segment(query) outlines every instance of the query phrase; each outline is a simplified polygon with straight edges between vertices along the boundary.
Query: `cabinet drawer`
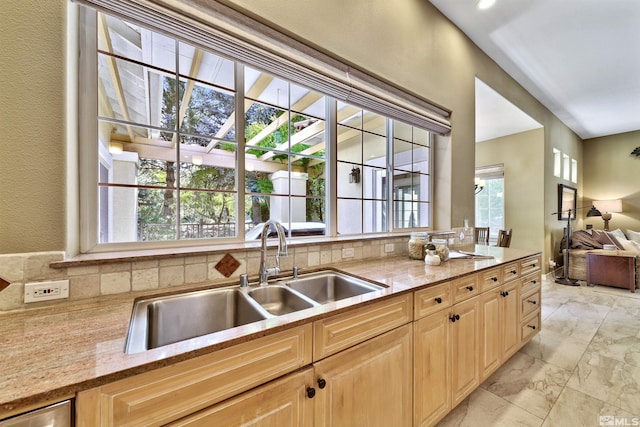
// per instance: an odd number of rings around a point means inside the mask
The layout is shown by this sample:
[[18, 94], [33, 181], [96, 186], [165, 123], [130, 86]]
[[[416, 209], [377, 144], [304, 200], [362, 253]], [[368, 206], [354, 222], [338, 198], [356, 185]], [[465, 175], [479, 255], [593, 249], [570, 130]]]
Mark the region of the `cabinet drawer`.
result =
[[519, 263], [511, 263], [503, 266], [501, 270], [502, 270], [502, 279], [503, 283], [516, 279], [519, 277]]
[[541, 294], [540, 289], [538, 288], [527, 294], [522, 293], [521, 306], [521, 313], [522, 319], [526, 317], [531, 313], [539, 308], [540, 308]]
[[79, 393], [76, 408], [79, 425], [102, 426], [159, 426], [178, 419], [300, 368], [311, 363], [312, 339], [312, 328], [308, 324], [213, 352], [209, 354], [161, 368]]
[[535, 256], [529, 257], [525, 259], [520, 261], [520, 275], [522, 276], [538, 271], [540, 271], [541, 267], [541, 258], [540, 254]]
[[414, 319], [419, 319], [444, 308], [450, 307], [452, 303], [450, 283], [445, 283], [415, 292], [414, 297]]
[[481, 278], [481, 288], [482, 292], [492, 289], [502, 284], [502, 269], [498, 268], [494, 268], [492, 269], [483, 271], [479, 273]]
[[454, 304], [465, 300], [479, 294], [479, 290], [478, 275], [474, 274], [469, 276], [458, 279], [452, 282], [451, 287], [451, 291], [453, 295], [453, 302]]
[[334, 316], [314, 322], [314, 339], [313, 360], [316, 361], [402, 325], [412, 321], [413, 293], [407, 294]]
[[527, 318], [521, 323], [521, 338], [523, 344], [540, 331], [540, 326], [541, 322], [540, 315], [540, 311], [539, 309], [534, 312]]
[[183, 418], [165, 427], [182, 427], [260, 425], [273, 425], [281, 427], [313, 427], [313, 400], [307, 397], [305, 390], [309, 386], [313, 384], [313, 371], [310, 367], [302, 371], [291, 374], [267, 384], [253, 389], [238, 396], [224, 401], [189, 417]]
[[539, 272], [538, 273], [534, 273], [521, 278], [521, 294], [527, 294], [531, 292], [535, 289], [539, 289], [541, 286], [541, 276]]

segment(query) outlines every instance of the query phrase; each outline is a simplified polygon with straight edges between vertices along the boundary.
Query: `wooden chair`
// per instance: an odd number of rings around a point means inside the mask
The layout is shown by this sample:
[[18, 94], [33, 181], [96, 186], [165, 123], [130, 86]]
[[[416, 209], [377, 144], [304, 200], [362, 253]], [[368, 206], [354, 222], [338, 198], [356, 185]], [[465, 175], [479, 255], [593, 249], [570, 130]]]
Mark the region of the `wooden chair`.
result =
[[502, 247], [508, 248], [510, 245], [510, 243], [512, 235], [512, 229], [509, 229], [505, 230], [499, 230], [498, 237], [497, 246]]
[[490, 227], [475, 227], [474, 231], [475, 239], [474, 238], [475, 244], [477, 244], [488, 245], [489, 243]]

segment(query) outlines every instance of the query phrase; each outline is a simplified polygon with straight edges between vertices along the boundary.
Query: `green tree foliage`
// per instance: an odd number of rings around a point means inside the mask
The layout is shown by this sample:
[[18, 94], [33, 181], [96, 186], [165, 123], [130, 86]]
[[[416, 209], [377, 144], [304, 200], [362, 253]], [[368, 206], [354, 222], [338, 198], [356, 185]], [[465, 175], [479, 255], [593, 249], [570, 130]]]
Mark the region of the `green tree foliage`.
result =
[[[177, 188], [180, 181], [180, 221], [184, 224], [206, 224], [237, 221], [235, 193], [236, 182], [235, 169], [142, 158], [140, 162], [138, 180], [141, 185], [160, 187], [156, 189], [143, 188], [138, 191], [138, 218], [142, 228], [147, 224], [165, 224], [163, 235], [155, 235], [155, 239], [174, 239], [177, 220]], [[181, 144], [207, 146], [235, 110], [235, 99], [233, 94], [198, 84], [193, 89], [185, 115], [180, 124]], [[309, 118], [294, 114], [291, 121], [287, 121], [245, 152], [259, 158], [273, 149], [280, 149], [283, 153], [276, 153], [272, 159], [287, 164], [290, 153], [299, 153], [307, 149], [310, 145], [299, 143], [288, 149], [289, 138], [296, 133], [295, 123]], [[266, 172], [255, 171], [246, 173], [245, 179], [246, 191], [254, 194], [246, 199], [244, 215], [256, 223], [266, 221], [269, 217], [269, 194], [273, 193], [273, 185]], [[163, 84], [161, 125], [166, 131], [161, 132], [161, 139], [174, 142], [180, 104], [187, 84], [183, 79], [177, 85], [175, 78], [165, 77]], [[307, 194], [319, 197], [307, 199], [307, 220], [324, 221], [324, 163], [309, 167], [310, 158], [301, 158], [296, 161], [296, 165], [308, 173]], [[255, 102], [246, 113], [245, 139], [249, 141], [287, 111]], [[236, 152], [235, 129], [233, 126], [216, 148], [232, 152]], [[325, 156], [322, 151], [314, 156]]]

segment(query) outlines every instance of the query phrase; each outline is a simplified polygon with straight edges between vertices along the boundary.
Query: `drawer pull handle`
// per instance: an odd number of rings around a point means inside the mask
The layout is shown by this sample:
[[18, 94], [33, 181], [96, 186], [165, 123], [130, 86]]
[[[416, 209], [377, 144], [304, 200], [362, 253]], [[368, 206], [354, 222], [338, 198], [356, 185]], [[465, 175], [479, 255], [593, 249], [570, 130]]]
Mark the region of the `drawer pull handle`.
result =
[[514, 275], [518, 274], [517, 273], [517, 271], [515, 270], [511, 270], [510, 273]]
[[493, 282], [497, 282], [498, 280], [498, 278], [494, 276], [495, 277], [491, 277], [491, 279]]
[[442, 303], [442, 299], [440, 297], [436, 297], [435, 300], [435, 301], [437, 304], [441, 304]]
[[322, 378], [318, 378], [317, 382], [318, 386], [320, 389], [324, 389], [326, 386], [326, 380], [325, 380]]
[[473, 286], [468, 286], [466, 287], [471, 293], [474, 289]]
[[527, 326], [533, 330], [537, 329], [536, 328], [536, 326], [534, 325], [529, 325]]
[[504, 297], [508, 296], [509, 295], [508, 291], [503, 291], [499, 293], [501, 294], [500, 295]]
[[315, 396], [316, 392], [315, 388], [311, 387], [307, 387], [306, 392], [308, 398], [313, 398]]
[[537, 301], [533, 300], [527, 300], [527, 302], [528, 302], [535, 305], [536, 303], [537, 305]]
[[536, 280], [532, 280], [531, 283], [535, 285], [536, 283], [537, 285], [537, 281]]
[[456, 315], [451, 315], [449, 318], [452, 323], [454, 323], [461, 318], [460, 317], [458, 314], [454, 314]]

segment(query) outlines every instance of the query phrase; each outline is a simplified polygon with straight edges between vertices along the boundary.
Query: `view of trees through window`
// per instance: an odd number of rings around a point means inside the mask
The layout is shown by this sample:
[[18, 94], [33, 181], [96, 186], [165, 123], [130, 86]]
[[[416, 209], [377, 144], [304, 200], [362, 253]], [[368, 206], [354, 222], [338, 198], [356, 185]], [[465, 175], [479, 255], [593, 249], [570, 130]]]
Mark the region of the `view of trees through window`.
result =
[[[327, 203], [337, 203], [337, 228], [340, 235], [390, 231], [394, 228], [428, 227], [429, 153], [429, 133], [348, 104], [336, 101], [322, 94], [142, 27], [102, 13], [96, 13], [97, 57], [99, 196], [99, 243], [241, 237], [255, 226], [270, 219], [279, 220], [294, 238], [298, 229], [313, 234], [326, 234]], [[327, 128], [336, 129], [338, 172], [337, 178], [338, 200], [327, 202], [326, 155], [329, 148]], [[337, 122], [329, 123], [326, 118], [329, 102], [337, 109]]]

